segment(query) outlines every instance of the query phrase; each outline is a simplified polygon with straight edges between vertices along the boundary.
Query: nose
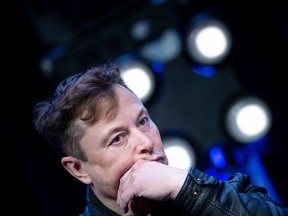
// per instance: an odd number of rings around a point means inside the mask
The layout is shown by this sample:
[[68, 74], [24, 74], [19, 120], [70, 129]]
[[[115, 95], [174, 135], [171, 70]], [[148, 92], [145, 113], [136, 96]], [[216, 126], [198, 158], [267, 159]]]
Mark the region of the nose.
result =
[[137, 131], [135, 134], [135, 149], [137, 153], [142, 154], [151, 154], [153, 151], [153, 137], [149, 136], [149, 134], [138, 130]]

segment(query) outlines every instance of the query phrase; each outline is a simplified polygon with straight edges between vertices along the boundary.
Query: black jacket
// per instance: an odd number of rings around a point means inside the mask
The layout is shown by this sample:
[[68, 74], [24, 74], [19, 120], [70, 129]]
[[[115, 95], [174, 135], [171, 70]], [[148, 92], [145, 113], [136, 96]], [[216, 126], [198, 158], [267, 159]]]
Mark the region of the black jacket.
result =
[[[265, 188], [251, 185], [249, 176], [241, 173], [237, 173], [229, 178], [228, 181], [223, 181], [198, 170], [195, 168], [191, 168], [183, 186], [180, 192], [174, 201], [164, 202], [155, 202], [152, 206], [152, 216], [177, 216], [186, 215], [201, 216], [199, 215], [230, 216], [288, 216], [288, 209], [283, 207], [274, 201], [268, 196]], [[119, 215], [109, 209], [100, 202], [94, 194], [90, 187], [88, 187], [86, 197], [87, 205], [84, 211], [80, 216], [111, 216], [117, 216]]]

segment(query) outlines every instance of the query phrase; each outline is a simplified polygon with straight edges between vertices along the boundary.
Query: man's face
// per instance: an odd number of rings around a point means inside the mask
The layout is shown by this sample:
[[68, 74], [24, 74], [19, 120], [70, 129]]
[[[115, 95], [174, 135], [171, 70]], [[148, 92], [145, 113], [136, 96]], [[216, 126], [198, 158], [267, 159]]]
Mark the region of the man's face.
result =
[[154, 123], [150, 118], [146, 109], [138, 97], [124, 87], [118, 85], [114, 88], [118, 97], [118, 111], [115, 118], [109, 120], [102, 118], [94, 125], [88, 128], [86, 134], [81, 141], [81, 145], [87, 156], [88, 161], [84, 163], [85, 168], [91, 178], [94, 189], [94, 191], [98, 197], [107, 198], [116, 198], [120, 178], [138, 159], [151, 160], [155, 160], [168, 165], [168, 161], [163, 148], [161, 138], [158, 129]]

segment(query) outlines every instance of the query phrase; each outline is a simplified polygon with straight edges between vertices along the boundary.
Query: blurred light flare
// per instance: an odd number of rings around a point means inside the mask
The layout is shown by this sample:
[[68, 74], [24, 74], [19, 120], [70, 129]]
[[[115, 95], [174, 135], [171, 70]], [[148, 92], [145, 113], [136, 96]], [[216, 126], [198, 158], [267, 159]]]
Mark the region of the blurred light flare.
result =
[[212, 162], [217, 168], [222, 168], [226, 166], [226, 160], [221, 148], [216, 146], [217, 147], [214, 147], [210, 150], [209, 155]]
[[166, 136], [164, 137], [163, 138], [163, 143], [164, 149], [168, 159], [169, 163], [170, 166], [182, 169], [188, 170], [191, 166], [195, 166], [196, 164], [196, 153], [194, 149], [193, 148], [192, 143], [190, 143], [185, 139], [180, 136], [179, 137], [175, 136]]
[[154, 39], [148, 42], [138, 49], [141, 56], [152, 61], [160, 61], [165, 63], [169, 62], [173, 60], [179, 56], [182, 50], [182, 42], [177, 31], [175, 29], [171, 28], [170, 28], [161, 33], [161, 35]]
[[187, 33], [186, 42], [186, 48], [191, 58], [195, 61], [199, 63], [208, 65], [213, 64], [217, 64], [224, 60], [229, 53], [231, 48], [232, 39], [229, 31], [227, 27], [219, 20], [205, 17], [201, 17], [196, 24], [190, 26]]
[[226, 129], [233, 139], [234, 139], [238, 142], [243, 143], [251, 143], [261, 139], [267, 135], [271, 127], [272, 119], [270, 111], [268, 107], [260, 98], [247, 96], [247, 97], [238, 98], [237, 100], [232, 103], [227, 111], [226, 116], [225, 125], [226, 123]]
[[206, 77], [214, 77], [217, 73], [217, 71], [215, 67], [211, 66], [201, 65], [200, 64], [192, 66], [192, 71], [196, 74]]
[[145, 103], [151, 96], [152, 95], [154, 90], [155, 90], [155, 82], [153, 77], [149, 68], [142, 65], [133, 65], [135, 66], [131, 66], [124, 68], [126, 69], [122, 69], [122, 74], [125, 81], [128, 86], [141, 100], [141, 101]]
[[236, 115], [236, 122], [241, 131], [249, 136], [253, 136], [256, 135], [262, 131], [267, 127], [268, 123], [268, 121], [267, 116], [265, 112], [262, 108], [255, 104], [251, 104], [246, 106], [239, 110], [239, 111]]
[[227, 48], [227, 41], [223, 32], [219, 29], [216, 27], [212, 26], [207, 28], [199, 31], [196, 37], [196, 45], [202, 55], [208, 58], [214, 58], [222, 54]]

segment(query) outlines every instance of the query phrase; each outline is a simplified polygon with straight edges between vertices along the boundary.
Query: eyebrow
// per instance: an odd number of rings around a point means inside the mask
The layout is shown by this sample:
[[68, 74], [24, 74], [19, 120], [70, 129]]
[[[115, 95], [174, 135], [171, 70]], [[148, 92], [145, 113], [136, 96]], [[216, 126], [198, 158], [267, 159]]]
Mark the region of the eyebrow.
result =
[[[113, 129], [108, 130], [108, 132], [103, 136], [102, 143], [107, 143], [108, 140], [111, 135], [118, 132], [119, 131], [123, 130], [123, 126], [118, 126], [120, 127], [111, 128]], [[137, 116], [137, 120], [138, 119], [144, 114], [147, 114], [148, 116], [148, 112], [146, 108], [144, 106], [140, 111]]]

